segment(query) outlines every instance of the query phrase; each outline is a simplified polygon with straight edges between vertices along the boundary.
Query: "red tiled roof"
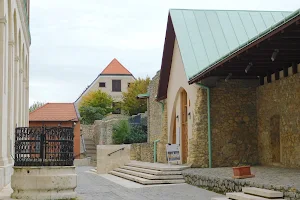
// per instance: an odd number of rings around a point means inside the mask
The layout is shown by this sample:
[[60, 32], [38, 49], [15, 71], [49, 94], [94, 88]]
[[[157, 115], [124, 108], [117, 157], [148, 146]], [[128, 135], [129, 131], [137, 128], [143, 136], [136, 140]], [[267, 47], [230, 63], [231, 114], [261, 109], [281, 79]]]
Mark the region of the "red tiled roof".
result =
[[116, 59], [115, 57], [101, 73], [101, 75], [106, 75], [104, 74], [109, 75], [119, 74], [126, 75], [133, 75]]
[[75, 107], [73, 103], [47, 103], [29, 114], [29, 121], [79, 121]]

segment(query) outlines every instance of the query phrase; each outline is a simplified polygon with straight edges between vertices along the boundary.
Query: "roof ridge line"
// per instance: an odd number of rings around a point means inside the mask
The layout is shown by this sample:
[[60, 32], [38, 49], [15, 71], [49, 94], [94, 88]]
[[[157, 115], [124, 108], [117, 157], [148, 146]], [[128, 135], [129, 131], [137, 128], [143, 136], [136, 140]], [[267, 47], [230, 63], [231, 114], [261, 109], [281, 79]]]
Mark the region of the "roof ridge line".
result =
[[50, 103], [48, 102], [43, 105], [34, 110], [35, 111], [29, 112], [30, 113], [28, 114], [33, 113], [38, 110], [44, 107]]

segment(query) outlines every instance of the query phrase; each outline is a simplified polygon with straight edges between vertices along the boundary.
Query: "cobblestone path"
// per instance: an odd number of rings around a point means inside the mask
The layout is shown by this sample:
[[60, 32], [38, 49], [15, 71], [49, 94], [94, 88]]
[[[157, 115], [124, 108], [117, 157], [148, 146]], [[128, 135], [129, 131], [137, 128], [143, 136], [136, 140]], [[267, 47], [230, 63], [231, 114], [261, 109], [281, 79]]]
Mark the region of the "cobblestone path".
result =
[[213, 197], [220, 196], [220, 195], [209, 191], [186, 184], [171, 185], [155, 186], [136, 188], [130, 188], [124, 187], [111, 181], [96, 174], [87, 172], [92, 167], [77, 167], [78, 181], [78, 186], [76, 190], [80, 199], [89, 200], [181, 200], [185, 199], [192, 200], [209, 200]]

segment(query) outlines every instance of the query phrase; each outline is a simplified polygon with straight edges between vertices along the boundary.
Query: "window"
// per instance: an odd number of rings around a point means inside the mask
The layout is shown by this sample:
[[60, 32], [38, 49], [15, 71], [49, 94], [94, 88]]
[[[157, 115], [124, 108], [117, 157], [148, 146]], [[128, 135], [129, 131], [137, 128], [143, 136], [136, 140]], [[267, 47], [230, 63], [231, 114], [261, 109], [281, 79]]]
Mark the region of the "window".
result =
[[121, 114], [121, 103], [119, 102], [113, 102], [112, 107], [113, 109], [112, 114]]
[[112, 91], [115, 92], [121, 92], [121, 80], [112, 80]]
[[106, 87], [106, 83], [104, 82], [99, 82], [99, 87]]
[[129, 88], [131, 83], [128, 83], [128, 88]]

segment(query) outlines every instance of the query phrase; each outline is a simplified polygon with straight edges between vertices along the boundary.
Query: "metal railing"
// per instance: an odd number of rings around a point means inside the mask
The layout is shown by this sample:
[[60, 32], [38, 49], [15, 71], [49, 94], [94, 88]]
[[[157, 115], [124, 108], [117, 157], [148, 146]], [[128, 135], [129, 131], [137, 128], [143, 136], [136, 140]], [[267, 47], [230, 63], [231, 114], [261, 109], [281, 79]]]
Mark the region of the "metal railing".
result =
[[41, 127], [22, 127], [16, 128], [15, 133], [15, 166], [72, 166], [74, 161], [73, 146], [74, 148], [74, 129], [70, 127], [48, 127], [45, 126]]
[[109, 156], [117, 152], [125, 149], [125, 147], [123, 147], [119, 149], [108, 154], [108, 156]]

